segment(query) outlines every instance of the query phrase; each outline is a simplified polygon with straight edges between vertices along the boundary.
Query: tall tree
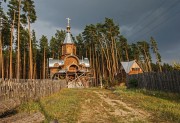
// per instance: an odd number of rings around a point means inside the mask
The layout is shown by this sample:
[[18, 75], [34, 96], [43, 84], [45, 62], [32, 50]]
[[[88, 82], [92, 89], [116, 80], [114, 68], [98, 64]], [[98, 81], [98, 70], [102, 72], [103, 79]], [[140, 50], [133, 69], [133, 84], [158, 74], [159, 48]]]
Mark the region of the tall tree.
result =
[[152, 36], [150, 40], [151, 44], [151, 50], [152, 48], [154, 55], [155, 53], [156, 58], [156, 62], [159, 67], [159, 71], [162, 72], [161, 61], [161, 56], [158, 51], [158, 48], [157, 43], [153, 37]]
[[56, 46], [57, 46], [55, 50], [56, 53], [58, 53], [57, 56], [55, 54], [55, 58], [61, 59], [60, 58], [60, 57], [62, 54], [61, 55], [62, 49], [62, 45], [66, 35], [66, 31], [64, 30], [57, 30], [55, 34], [56, 44], [57, 42]]
[[2, 50], [3, 52], [2, 39], [2, 23], [3, 17], [2, 19], [3, 13], [3, 11], [0, 5], [0, 77], [3, 78], [4, 77], [3, 74], [3, 54]]
[[119, 39], [119, 33], [120, 33], [118, 25], [116, 25], [112, 19], [106, 18], [104, 23], [99, 23], [95, 25], [92, 24], [87, 26], [86, 27], [83, 33], [83, 37], [85, 45], [84, 45], [86, 50], [89, 52], [87, 52], [89, 59], [90, 57], [90, 63], [92, 67], [94, 70], [95, 79], [96, 77], [95, 85], [97, 85], [100, 78], [101, 78], [102, 76], [103, 80], [108, 80], [107, 83], [108, 84], [113, 84], [115, 75], [117, 74], [118, 70], [118, 63], [119, 65], [117, 46], [117, 42]]
[[129, 56], [128, 51], [129, 47], [127, 41], [127, 40], [122, 34], [120, 37], [120, 41], [121, 47], [125, 53], [126, 59], [128, 62], [129, 60]]
[[27, 76], [28, 72], [25, 71], [28, 71], [29, 67], [27, 63], [28, 58], [27, 60], [28, 56], [29, 57], [28, 53], [27, 53], [29, 49], [28, 48], [28, 30], [27, 29], [23, 29], [23, 27], [20, 31], [20, 37], [21, 41], [20, 43], [21, 49], [20, 50], [21, 56], [20, 54], [21, 58], [21, 68], [24, 68], [22, 70], [22, 74], [21, 78], [25, 79], [29, 76]]
[[54, 60], [55, 56], [56, 58], [58, 54], [58, 49], [59, 47], [57, 45], [57, 39], [56, 41], [55, 37], [52, 36], [51, 40], [50, 41], [50, 49], [51, 55], [50, 55]]
[[145, 41], [141, 41], [137, 42], [137, 44], [140, 50], [144, 57], [145, 62], [146, 70], [147, 71], [151, 72], [152, 71], [151, 62], [151, 57], [149, 49], [150, 48], [148, 43]]
[[33, 67], [33, 78], [35, 79], [39, 78], [37, 76], [37, 66], [38, 52], [38, 44], [37, 46], [38, 42], [36, 39], [36, 34], [34, 30], [32, 30], [32, 47], [33, 51], [32, 49], [33, 52], [33, 56], [32, 54], [33, 58], [33, 64], [34, 62]]
[[17, 58], [16, 62], [17, 60], [16, 64], [17, 62], [16, 69], [16, 78], [19, 79], [20, 77], [20, 22], [21, 6], [21, 0], [10, 0], [8, 4], [8, 10], [7, 14], [8, 14], [11, 21], [11, 23], [14, 19], [14, 13], [16, 18], [17, 17], [15, 21], [17, 23], [13, 23], [15, 24], [15, 28], [17, 29], [17, 43], [16, 41], [17, 48], [17, 52], [16, 50], [17, 54]]
[[106, 31], [105, 35], [106, 34], [108, 39], [110, 43], [110, 49], [111, 49], [110, 51], [112, 55], [112, 67], [113, 65], [112, 74], [112, 79], [114, 79], [115, 74], [117, 74], [118, 65], [117, 54], [117, 50], [116, 41], [118, 40], [117, 37], [118, 37], [120, 33], [119, 26], [114, 23], [113, 19], [105, 18], [105, 22], [104, 26]]
[[[11, 22], [13, 22], [14, 19], [16, 19], [14, 25], [14, 27], [18, 30], [16, 31], [17, 33], [17, 39], [16, 43], [17, 49], [16, 54], [17, 52], [16, 56], [17, 54], [16, 65], [16, 78], [19, 79], [20, 77], [20, 22], [21, 6], [21, 0], [10, 0], [8, 4], [8, 10], [7, 15], [8, 13]], [[15, 17], [17, 18], [14, 18]]]
[[82, 34], [78, 34], [80, 35], [76, 36], [76, 40], [75, 43], [77, 47], [77, 53], [80, 58], [84, 56], [88, 57], [86, 55], [87, 53], [83, 51], [85, 51], [84, 40], [82, 36]]
[[10, 56], [9, 71], [9, 78], [12, 79], [15, 74], [12, 73], [14, 73], [13, 70], [13, 38], [14, 28], [17, 28], [17, 24], [16, 21], [17, 23], [18, 9], [18, 1], [16, 0], [10, 0], [8, 4], [8, 11], [7, 13], [9, 17], [9, 20], [11, 24], [11, 31], [10, 46]]
[[5, 75], [4, 74], [5, 69], [4, 68], [4, 62], [5, 58], [3, 54], [4, 47], [8, 47], [9, 45], [9, 41], [8, 43], [9, 38], [9, 34], [10, 30], [9, 29], [10, 25], [9, 25], [7, 17], [4, 13], [2, 8], [1, 7], [0, 5], [0, 77], [4, 78]]
[[42, 60], [43, 62], [41, 68], [42, 66], [41, 71], [42, 79], [46, 79], [47, 75], [46, 77], [46, 61], [48, 53], [48, 40], [46, 36], [42, 35], [41, 39], [40, 40], [40, 50], [43, 57]]
[[28, 24], [29, 40], [29, 78], [32, 79], [33, 77], [33, 61], [32, 50], [32, 46], [31, 33], [30, 24], [35, 22], [35, 21], [37, 17], [36, 18], [36, 13], [34, 3], [34, 1], [30, 0], [26, 0], [22, 1], [22, 2], [24, 6], [23, 7], [23, 13], [24, 11], [23, 17], [24, 15], [27, 19]]
[[13, 55], [12, 57], [13, 51], [13, 35], [14, 31], [15, 17], [15, 12], [14, 10], [13, 18], [11, 26], [11, 31], [10, 44], [10, 54], [9, 59], [10, 57], [9, 66], [9, 78], [12, 79], [13, 75], [13, 70], [12, 67], [13, 69], [12, 64], [12, 59]]
[[133, 59], [135, 59], [139, 64], [140, 60], [140, 55], [141, 55], [139, 50], [137, 44], [133, 43], [131, 45], [131, 50], [133, 54]]
[[21, 10], [21, 0], [19, 0], [18, 3], [18, 22], [17, 33], [18, 31], [17, 36], [17, 74], [16, 78], [19, 79], [20, 79], [20, 16], [21, 12], [20, 14]]

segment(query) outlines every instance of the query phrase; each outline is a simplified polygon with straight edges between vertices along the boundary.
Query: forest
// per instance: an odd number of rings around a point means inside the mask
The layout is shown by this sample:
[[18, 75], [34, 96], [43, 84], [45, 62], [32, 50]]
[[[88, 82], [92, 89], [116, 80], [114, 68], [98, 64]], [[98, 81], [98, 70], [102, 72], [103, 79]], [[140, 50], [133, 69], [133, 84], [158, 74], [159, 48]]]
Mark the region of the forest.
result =
[[[55, 34], [54, 34], [49, 41], [46, 35], [42, 35], [38, 41], [37, 39], [35, 30], [31, 29], [31, 24], [36, 22], [37, 18], [36, 12], [33, 0], [1, 0], [0, 3], [0, 46], [0, 78], [5, 79], [47, 79], [49, 78], [48, 74], [47, 61], [48, 58], [53, 58], [60, 59], [62, 49], [61, 48], [66, 34], [66, 30], [57, 30]], [[158, 42], [153, 37], [149, 37], [148, 41], [144, 40], [133, 42], [133, 43], [128, 41], [125, 36], [121, 35], [120, 28], [118, 24], [114, 23], [113, 19], [109, 18], [105, 18], [103, 22], [99, 22], [95, 24], [86, 25], [83, 32], [77, 36], [72, 36], [77, 48], [77, 54], [79, 58], [84, 57], [90, 58], [91, 69], [95, 71], [96, 85], [101, 77], [103, 81], [105, 81], [109, 84], [115, 84], [117, 80], [116, 81], [116, 76], [121, 73], [121, 61], [127, 61], [136, 60], [139, 65], [143, 68], [144, 72], [157, 72], [168, 71], [178, 69], [180, 65], [178, 63], [173, 66], [170, 65], [161, 61], [161, 56], [158, 47]], [[7, 3], [8, 10], [9, 11], [5, 12], [2, 6], [2, 1]], [[156, 58], [153, 64], [152, 57]]]

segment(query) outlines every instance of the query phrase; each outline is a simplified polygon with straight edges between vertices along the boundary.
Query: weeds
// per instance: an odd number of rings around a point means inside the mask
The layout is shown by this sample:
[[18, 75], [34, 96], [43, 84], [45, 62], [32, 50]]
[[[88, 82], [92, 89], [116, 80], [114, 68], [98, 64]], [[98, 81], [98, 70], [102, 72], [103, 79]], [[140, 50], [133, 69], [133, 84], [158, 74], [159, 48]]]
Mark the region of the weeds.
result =
[[[136, 109], [143, 109], [151, 113], [151, 118], [147, 121], [154, 122], [162, 122], [166, 121], [175, 122], [180, 122], [180, 96], [177, 94], [169, 93], [154, 91], [149, 91], [142, 89], [126, 89], [126, 87], [116, 87], [113, 92], [108, 90], [95, 88], [91, 89], [63, 89], [59, 92], [48, 97], [43, 98], [36, 102], [31, 101], [23, 104], [18, 108], [18, 112], [27, 112], [31, 113], [35, 112], [40, 111], [45, 115], [47, 123], [55, 119], [56, 119], [60, 122], [99, 122], [119, 122], [119, 117], [123, 118], [122, 121], [126, 121], [132, 117], [136, 117], [129, 115], [124, 117], [118, 116], [113, 115], [116, 109], [117, 108], [122, 110], [126, 112], [131, 112], [127, 108], [122, 105], [118, 104], [115, 100], [119, 100], [123, 102]], [[112, 99], [113, 106], [108, 104], [107, 102], [102, 100], [97, 94], [97, 93], [101, 93], [104, 98]], [[134, 119], [134, 122], [145, 122], [138, 119]]]
[[150, 91], [143, 89], [126, 89], [124, 86], [123, 88], [117, 87], [115, 91], [112, 93], [114, 93], [120, 97], [123, 98], [123, 101], [134, 104], [134, 106], [138, 107], [142, 107], [144, 109], [153, 113], [155, 117], [157, 117], [161, 119], [164, 119], [169, 120], [175, 122], [180, 122], [180, 96], [177, 94], [169, 93], [154, 91]]

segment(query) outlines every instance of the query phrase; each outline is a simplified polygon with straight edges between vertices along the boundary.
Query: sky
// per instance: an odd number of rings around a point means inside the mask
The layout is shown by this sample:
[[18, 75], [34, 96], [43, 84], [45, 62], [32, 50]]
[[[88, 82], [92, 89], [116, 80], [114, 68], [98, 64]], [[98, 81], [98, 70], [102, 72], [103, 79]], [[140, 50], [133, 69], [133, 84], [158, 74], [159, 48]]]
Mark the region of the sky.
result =
[[[99, 23], [104, 21], [105, 17], [112, 18], [116, 24], [120, 26], [120, 33], [126, 37], [129, 43], [133, 43], [144, 40], [149, 42], [152, 35], [154, 37], [158, 44], [159, 51], [161, 55], [163, 62], [171, 63], [174, 61], [180, 62], [180, 0], [34, 0], [35, 4], [35, 8], [37, 13], [37, 21], [31, 26], [36, 32], [38, 40], [42, 35], [46, 35], [50, 39], [55, 34], [56, 30], [66, 29], [67, 22], [66, 17], [72, 18], [70, 23], [73, 36], [77, 35], [83, 31], [86, 25]], [[155, 56], [153, 56], [153, 62], [155, 62]]]

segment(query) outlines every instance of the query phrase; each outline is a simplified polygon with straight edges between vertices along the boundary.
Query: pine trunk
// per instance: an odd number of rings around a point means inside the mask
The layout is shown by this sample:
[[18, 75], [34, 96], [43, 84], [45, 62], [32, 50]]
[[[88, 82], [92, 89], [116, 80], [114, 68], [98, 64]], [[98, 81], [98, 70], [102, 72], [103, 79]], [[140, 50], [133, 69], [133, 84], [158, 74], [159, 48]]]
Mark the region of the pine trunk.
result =
[[30, 73], [29, 79], [33, 79], [33, 69], [32, 56], [32, 45], [31, 36], [30, 23], [30, 18], [28, 15], [28, 25], [29, 39], [29, 75]]
[[45, 77], [46, 71], [46, 56], [45, 58], [46, 52], [44, 47], [44, 58], [43, 63], [44, 61], [43, 66], [43, 79], [47, 78]]
[[26, 79], [26, 56], [25, 47], [24, 50], [24, 59], [23, 72], [23, 79]]
[[34, 62], [34, 67], [33, 71], [34, 69], [33, 75], [33, 79], [37, 79], [36, 68], [36, 62]]
[[13, 45], [12, 47], [13, 43], [13, 38], [14, 26], [15, 16], [15, 12], [14, 10], [14, 15], [13, 22], [11, 26], [11, 32], [10, 45], [10, 59], [9, 72], [9, 77], [11, 80], [13, 76], [12, 63], [12, 56], [13, 48], [12, 50]]
[[21, 7], [20, 9], [21, 4], [21, 0], [19, 0], [19, 7], [18, 20], [18, 31], [17, 44], [17, 74], [16, 78], [19, 79], [20, 79], [20, 11]]
[[[2, 78], [3, 77], [2, 72], [3, 64], [3, 60], [2, 47], [2, 42], [1, 31], [0, 33], [0, 77]], [[1, 22], [0, 21], [0, 23], [1, 23]]]
[[126, 56], [127, 61], [129, 62], [129, 58], [127, 48], [125, 48]]
[[2, 78], [4, 81], [4, 60], [3, 51], [2, 54]]

